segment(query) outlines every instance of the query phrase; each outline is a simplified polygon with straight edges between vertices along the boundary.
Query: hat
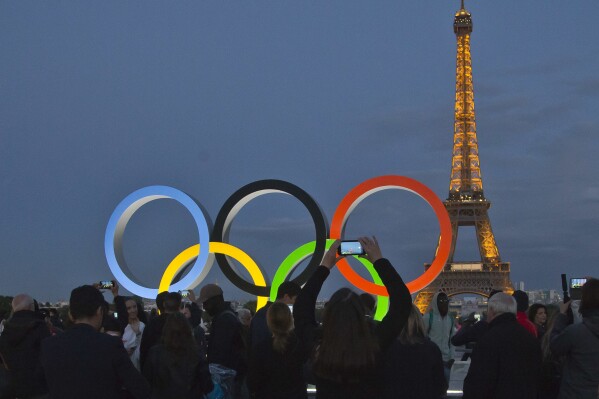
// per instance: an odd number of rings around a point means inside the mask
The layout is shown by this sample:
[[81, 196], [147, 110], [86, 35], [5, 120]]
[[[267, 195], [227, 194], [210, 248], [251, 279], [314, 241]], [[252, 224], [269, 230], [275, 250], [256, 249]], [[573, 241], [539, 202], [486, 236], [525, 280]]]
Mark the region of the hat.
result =
[[222, 295], [220, 296], [224, 295], [222, 290], [218, 285], [214, 284], [208, 284], [201, 288], [199, 299], [199, 302], [205, 302], [210, 299], [217, 296]]

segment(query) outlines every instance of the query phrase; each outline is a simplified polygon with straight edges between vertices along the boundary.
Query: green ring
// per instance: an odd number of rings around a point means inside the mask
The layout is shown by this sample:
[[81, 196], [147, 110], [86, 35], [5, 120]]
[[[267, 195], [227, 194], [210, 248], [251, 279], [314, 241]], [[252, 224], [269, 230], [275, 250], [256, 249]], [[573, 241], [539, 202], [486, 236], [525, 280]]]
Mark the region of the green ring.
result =
[[[278, 288], [282, 284], [293, 269], [309, 256], [314, 254], [316, 241], [312, 241], [301, 246], [289, 254], [283, 261], [277, 270], [273, 278], [270, 293], [270, 300], [275, 302]], [[377, 296], [377, 304], [374, 319], [378, 321], [382, 320], [388, 311], [389, 303], [389, 298], [386, 296]], [[354, 257], [364, 265], [376, 284], [383, 285], [382, 280], [374, 268], [371, 262], [366, 259], [355, 256]], [[325, 249], [328, 250], [335, 240], [331, 239], [327, 239]]]

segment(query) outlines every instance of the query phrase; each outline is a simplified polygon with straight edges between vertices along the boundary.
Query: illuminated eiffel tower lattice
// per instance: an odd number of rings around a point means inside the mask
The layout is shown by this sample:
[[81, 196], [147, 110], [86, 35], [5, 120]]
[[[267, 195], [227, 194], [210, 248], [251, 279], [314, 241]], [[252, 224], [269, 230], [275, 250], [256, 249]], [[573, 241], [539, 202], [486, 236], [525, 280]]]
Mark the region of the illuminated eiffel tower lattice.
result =
[[[414, 302], [423, 313], [427, 310], [433, 295], [437, 292], [444, 292], [449, 296], [465, 293], [479, 294], [488, 297], [491, 290], [513, 291], [510, 279], [510, 262], [502, 262], [491, 227], [488, 211], [491, 204], [484, 196], [480, 167], [475, 119], [474, 100], [470, 46], [470, 37], [472, 30], [472, 16], [465, 8], [462, 0], [461, 8], [454, 16], [454, 30], [457, 40], [455, 112], [453, 151], [449, 195], [444, 203], [450, 217], [452, 228], [452, 246], [447, 262], [442, 272], [430, 285], [419, 292]], [[454, 255], [460, 226], [475, 226], [480, 261], [454, 262]], [[425, 269], [431, 266], [426, 264]]]

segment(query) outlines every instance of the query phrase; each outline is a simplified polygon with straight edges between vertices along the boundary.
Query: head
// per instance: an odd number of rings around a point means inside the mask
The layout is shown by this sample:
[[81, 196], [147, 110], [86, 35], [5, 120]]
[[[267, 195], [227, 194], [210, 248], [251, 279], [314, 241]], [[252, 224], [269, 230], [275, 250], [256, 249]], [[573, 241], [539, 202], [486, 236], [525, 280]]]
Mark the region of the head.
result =
[[182, 356], [191, 352], [197, 346], [193, 336], [190, 324], [183, 314], [179, 312], [168, 313], [161, 337], [161, 341], [165, 348], [170, 352]]
[[201, 302], [205, 311], [211, 316], [215, 316], [221, 306], [224, 302], [223, 291], [218, 285], [214, 284], [208, 284], [201, 288], [199, 302]]
[[359, 295], [359, 297], [365, 309], [365, 314], [371, 317], [374, 313], [375, 305], [376, 305], [375, 298], [371, 295], [367, 293], [363, 293]]
[[323, 334], [322, 341], [315, 356], [314, 365], [314, 370], [316, 374], [324, 378], [343, 383], [360, 380], [366, 370], [371, 370], [374, 365], [376, 352], [378, 351], [378, 346], [368, 322], [364, 315], [365, 310], [358, 295], [348, 288], [342, 288], [333, 294], [324, 310], [323, 319]]
[[511, 296], [502, 292], [503, 293], [498, 293], [491, 297], [488, 302], [487, 321], [490, 322], [498, 316], [505, 313], [510, 313], [515, 315], [517, 311], [517, 307], [516, 300]]
[[129, 320], [132, 321], [138, 320], [138, 309], [137, 302], [133, 299], [127, 299], [125, 302], [127, 312]]
[[402, 344], [408, 345], [412, 345], [425, 342], [426, 338], [426, 334], [424, 325], [421, 314], [418, 308], [413, 304], [406, 324], [400, 333], [399, 339]]
[[530, 321], [536, 325], [543, 326], [546, 324], [547, 318], [547, 309], [545, 305], [538, 303], [534, 303], [536, 304], [531, 305], [529, 309], [527, 314]]
[[241, 309], [237, 311], [238, 317], [242, 325], [249, 327], [251, 322], [252, 316], [252, 315], [249, 309]]
[[581, 302], [579, 310], [583, 317], [590, 311], [599, 310], [599, 279], [591, 278], [583, 285], [582, 289]]
[[288, 306], [281, 302], [274, 302], [269, 308], [266, 315], [268, 328], [272, 332], [273, 338], [273, 349], [282, 354], [286, 349], [289, 335], [294, 327], [292, 314]]
[[108, 306], [101, 292], [96, 288], [90, 285], [83, 285], [72, 290], [69, 302], [69, 315], [76, 324], [82, 323], [89, 324], [97, 330], [99, 330], [102, 324], [104, 314], [107, 313]]
[[180, 310], [180, 312], [184, 315], [187, 320], [191, 319], [191, 311], [190, 304], [186, 304], [188, 303], [184, 304]]
[[120, 325], [118, 321], [114, 316], [107, 313], [105, 314], [102, 322], [102, 326], [100, 331], [107, 334], [112, 336], [121, 337], [121, 329]]
[[295, 301], [301, 290], [301, 287], [297, 283], [290, 281], [286, 281], [279, 286], [277, 293], [276, 301], [281, 302], [287, 305], [294, 305]]
[[176, 292], [169, 292], [164, 298], [163, 303], [164, 309], [164, 313], [170, 314], [171, 313], [178, 313], [181, 307], [182, 297], [180, 293]]
[[520, 290], [516, 290], [512, 295], [514, 298], [517, 304], [517, 311], [520, 312], [525, 312], [528, 310], [529, 304], [529, 298], [527, 293], [526, 295], [526, 292]]
[[162, 313], [164, 312], [164, 300], [169, 293], [168, 291], [162, 291], [164, 292], [160, 292], [156, 297], [156, 305], [158, 309], [159, 312]]
[[441, 316], [444, 317], [448, 314], [449, 308], [449, 300], [448, 296], [444, 292], [440, 292], [437, 296], [436, 301], [437, 307]]
[[31, 311], [35, 311], [34, 299], [27, 294], [19, 294], [14, 297], [12, 301], [12, 308], [13, 312], [23, 311], [24, 310]]

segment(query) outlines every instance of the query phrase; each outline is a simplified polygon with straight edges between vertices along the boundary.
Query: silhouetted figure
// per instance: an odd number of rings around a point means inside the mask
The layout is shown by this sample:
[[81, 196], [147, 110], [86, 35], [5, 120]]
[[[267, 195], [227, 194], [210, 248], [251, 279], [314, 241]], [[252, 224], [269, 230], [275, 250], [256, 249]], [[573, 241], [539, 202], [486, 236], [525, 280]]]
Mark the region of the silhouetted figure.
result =
[[516, 319], [517, 306], [514, 298], [504, 293], [498, 293], [489, 299], [487, 317], [489, 324], [489, 329], [478, 341], [472, 355], [472, 359], [467, 376], [464, 381], [463, 394], [463, 399], [536, 399], [538, 387], [541, 362], [541, 352], [539, 344], [536, 338], [520, 325]]
[[120, 338], [99, 332], [108, 306], [99, 290], [92, 286], [86, 285], [72, 290], [70, 298], [70, 312], [75, 324], [63, 333], [47, 339], [43, 341], [41, 359], [49, 389], [52, 398], [69, 399], [107, 399], [120, 398], [122, 386], [135, 398], [141, 399], [149, 398], [149, 385], [131, 362]]
[[385, 355], [384, 379], [384, 397], [389, 399], [401, 397], [403, 399], [438, 399], [443, 397], [446, 393], [448, 385], [445, 376], [441, 352], [437, 346], [427, 338], [422, 317], [417, 307], [413, 305], [406, 325]]
[[143, 374], [150, 383], [152, 392], [151, 399], [187, 399], [202, 398], [202, 395], [207, 394], [212, 391], [213, 387], [206, 359], [201, 354], [193, 338], [190, 324], [182, 313], [172, 313], [167, 315], [161, 338], [161, 342], [150, 349], [143, 370]]
[[0, 339], [0, 352], [5, 363], [9, 370], [8, 376], [9, 380], [8, 394], [21, 398], [30, 398], [47, 394], [48, 390], [40, 360], [40, 350], [41, 342], [51, 336], [50, 331], [43, 318], [35, 312], [34, 298], [26, 294], [19, 294], [13, 298], [12, 303], [13, 315], [6, 323]]
[[295, 331], [302, 344], [313, 350], [312, 367], [319, 398], [377, 398], [382, 396], [380, 369], [383, 365], [385, 354], [407, 321], [412, 304], [409, 291], [389, 261], [383, 258], [376, 239], [363, 237], [359, 239], [366, 252], [365, 258], [369, 259], [382, 280], [389, 294], [390, 307], [388, 313], [374, 331], [364, 316], [365, 309], [357, 294], [348, 288], [342, 288], [334, 293], [324, 310], [321, 340], [317, 340], [316, 334], [315, 303], [322, 286], [338, 259], [336, 251], [341, 241], [336, 241], [325, 254], [322, 263], [303, 288], [294, 306]]
[[560, 399], [576, 398], [581, 399], [596, 399], [599, 392], [599, 280], [590, 278], [582, 288], [582, 296], [580, 304], [580, 312], [582, 316], [582, 323], [567, 325], [568, 321], [566, 314], [571, 302], [560, 305], [560, 313], [556, 318], [551, 340], [551, 349], [554, 355], [565, 357], [559, 396]]
[[248, 387], [256, 399], [305, 399], [307, 395], [303, 372], [303, 365], [308, 358], [309, 352], [299, 341], [293, 330], [293, 320], [291, 312], [288, 306], [281, 302], [273, 302], [267, 312], [267, 323], [272, 335], [269, 339], [261, 341], [252, 352], [248, 374]]

